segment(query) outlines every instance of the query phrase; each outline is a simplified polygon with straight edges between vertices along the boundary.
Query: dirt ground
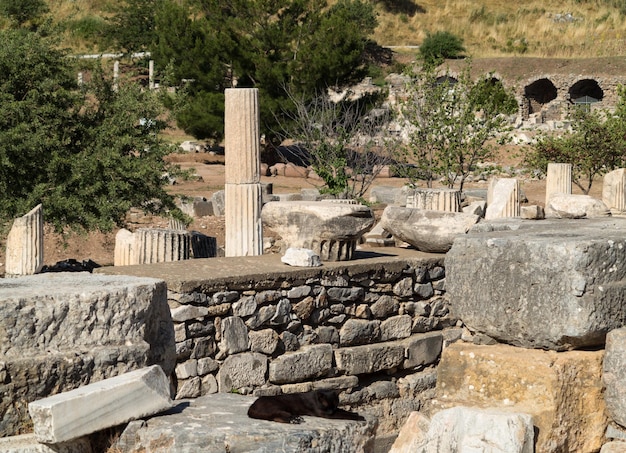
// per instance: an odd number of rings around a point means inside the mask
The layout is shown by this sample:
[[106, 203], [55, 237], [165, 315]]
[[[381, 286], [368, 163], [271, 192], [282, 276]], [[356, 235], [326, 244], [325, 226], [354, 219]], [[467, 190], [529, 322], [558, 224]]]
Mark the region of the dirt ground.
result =
[[[112, 265], [116, 230], [108, 233], [94, 232], [87, 234], [71, 233], [65, 236], [54, 233], [47, 225], [44, 234], [44, 264], [51, 265], [69, 259], [75, 259], [79, 261], [91, 260], [102, 266]], [[171, 159], [185, 169], [192, 169], [195, 176], [188, 180], [180, 180], [169, 188], [171, 193], [195, 197], [196, 196], [210, 198], [212, 194], [224, 188], [224, 157], [219, 155], [211, 155], [207, 153], [174, 154]], [[195, 219], [188, 229], [201, 232], [207, 235], [216, 237], [219, 245], [224, 245], [224, 217], [207, 216]], [[301, 188], [314, 187], [316, 182], [309, 179], [277, 176], [273, 177], [263, 176], [261, 182], [272, 183], [274, 193], [299, 192]], [[530, 204], [544, 205], [545, 180], [521, 179], [521, 188]], [[142, 227], [167, 227], [167, 219], [149, 216], [144, 216], [127, 227], [132, 230]], [[395, 178], [379, 178], [373, 185], [378, 185], [399, 187], [406, 183], [405, 179]], [[496, 164], [518, 166], [518, 161], [511, 157], [512, 153], [502, 150]], [[4, 242], [0, 250], [0, 274], [4, 274], [5, 255]], [[592, 191], [592, 196], [601, 197], [601, 182], [595, 182]], [[486, 188], [487, 182], [467, 183], [466, 188]], [[375, 209], [376, 214], [380, 215], [381, 209]], [[575, 186], [574, 193], [581, 193]]]

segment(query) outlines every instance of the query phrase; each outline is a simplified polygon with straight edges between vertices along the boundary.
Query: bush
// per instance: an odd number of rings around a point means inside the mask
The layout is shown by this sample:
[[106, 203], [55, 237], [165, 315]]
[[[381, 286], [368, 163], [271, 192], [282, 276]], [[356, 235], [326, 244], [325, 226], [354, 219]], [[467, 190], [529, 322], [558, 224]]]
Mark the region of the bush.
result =
[[439, 64], [443, 59], [457, 58], [461, 57], [465, 49], [461, 38], [449, 32], [441, 31], [434, 34], [428, 33], [419, 50], [421, 58], [423, 59], [426, 64]]

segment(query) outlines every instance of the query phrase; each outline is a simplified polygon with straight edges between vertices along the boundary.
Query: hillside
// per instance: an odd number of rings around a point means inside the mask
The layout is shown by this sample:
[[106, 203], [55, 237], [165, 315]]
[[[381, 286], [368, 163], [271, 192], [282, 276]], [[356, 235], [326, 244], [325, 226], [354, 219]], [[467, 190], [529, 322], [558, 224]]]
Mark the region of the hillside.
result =
[[[497, 0], [490, 0], [475, 2], [467, 0], [380, 0], [375, 3], [379, 16], [379, 25], [372, 37], [383, 46], [415, 46], [420, 44], [429, 32], [450, 31], [463, 38], [468, 54], [475, 58], [484, 57], [525, 56], [556, 58], [594, 57], [623, 55], [626, 42], [626, 16], [615, 7], [609, 6], [620, 3], [609, 0], [569, 0], [512, 2]], [[85, 41], [84, 37], [99, 28], [117, 0], [48, 0], [55, 22], [66, 25], [65, 44], [77, 51], [97, 50], [95, 45]], [[408, 48], [397, 52], [415, 53], [415, 49]]]

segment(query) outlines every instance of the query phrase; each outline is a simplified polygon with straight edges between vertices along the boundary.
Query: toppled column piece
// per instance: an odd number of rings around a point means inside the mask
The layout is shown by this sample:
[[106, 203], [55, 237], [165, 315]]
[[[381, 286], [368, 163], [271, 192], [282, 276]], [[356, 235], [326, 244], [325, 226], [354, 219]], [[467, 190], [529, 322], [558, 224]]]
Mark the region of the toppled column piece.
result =
[[420, 188], [414, 190], [412, 194], [408, 195], [406, 205], [407, 208], [417, 208], [427, 210], [453, 212], [461, 212], [461, 191], [447, 188]]
[[25, 215], [19, 218], [15, 219], [7, 238], [6, 251], [6, 266], [5, 271], [6, 277], [13, 277], [36, 274], [42, 269], [44, 252], [43, 241], [43, 214], [42, 205], [40, 204]]
[[169, 382], [162, 369], [157, 364], [147, 368], [134, 371], [36, 401], [29, 404], [29, 412], [34, 424], [34, 430], [37, 440], [46, 443], [56, 443], [71, 440], [109, 427], [116, 426], [131, 420], [152, 415], [170, 408], [173, 404], [170, 398]]
[[142, 228], [135, 231], [136, 250], [135, 259], [137, 264], [142, 264], [177, 261], [189, 259], [190, 255], [190, 234], [185, 231], [165, 229], [154, 229]]
[[466, 234], [481, 218], [477, 215], [458, 212], [433, 211], [393, 206], [386, 206], [381, 219], [381, 226], [395, 237], [410, 244], [421, 251], [433, 253], [445, 253], [450, 249], [454, 240], [457, 236]]

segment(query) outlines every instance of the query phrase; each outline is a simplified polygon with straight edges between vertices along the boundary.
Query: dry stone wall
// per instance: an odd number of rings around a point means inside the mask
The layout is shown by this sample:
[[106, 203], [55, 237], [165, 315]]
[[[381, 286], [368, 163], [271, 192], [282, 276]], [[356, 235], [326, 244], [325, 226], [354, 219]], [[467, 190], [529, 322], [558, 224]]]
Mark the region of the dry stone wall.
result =
[[396, 429], [410, 411], [419, 409], [434, 390], [436, 375], [434, 369], [445, 341], [460, 334], [456, 319], [451, 318], [445, 298], [445, 274], [442, 257], [424, 254], [427, 258], [368, 264], [349, 262], [339, 266], [303, 269], [247, 278], [202, 278], [168, 286], [168, 299], [174, 323], [177, 360], [177, 398], [194, 398], [219, 391], [261, 395], [306, 391], [319, 388], [344, 389], [343, 403], [380, 417], [382, 431]]

